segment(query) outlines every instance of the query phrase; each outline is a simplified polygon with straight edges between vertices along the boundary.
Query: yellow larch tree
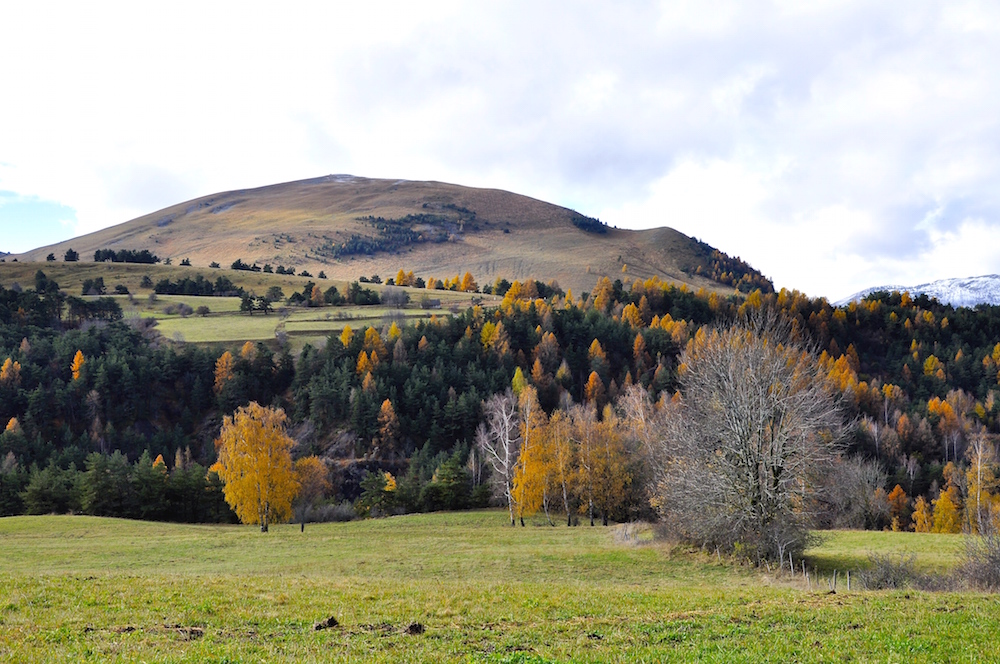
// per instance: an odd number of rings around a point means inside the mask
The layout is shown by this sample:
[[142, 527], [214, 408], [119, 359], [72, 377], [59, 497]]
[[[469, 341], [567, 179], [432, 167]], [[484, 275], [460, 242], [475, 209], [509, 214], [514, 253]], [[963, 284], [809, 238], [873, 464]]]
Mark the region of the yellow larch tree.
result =
[[20, 375], [21, 367], [20, 363], [8, 357], [0, 368], [0, 385], [15, 386], [20, 383]]
[[360, 377], [374, 370], [374, 367], [367, 352], [363, 350], [359, 352], [359, 354], [356, 366], [356, 372]]
[[635, 304], [629, 303], [623, 309], [621, 317], [622, 322], [626, 323], [637, 329], [643, 327], [643, 320], [638, 308]]
[[923, 496], [918, 496], [912, 516], [913, 526], [913, 530], [917, 532], [930, 533], [932, 528], [933, 520], [930, 506], [927, 501]]
[[230, 351], [225, 351], [217, 360], [215, 368], [215, 374], [214, 389], [217, 394], [221, 393], [226, 384], [234, 377], [235, 359]]
[[961, 518], [957, 496], [957, 488], [952, 487], [952, 489], [942, 491], [937, 499], [933, 501], [933, 523], [931, 531], [937, 533], [961, 533]]
[[346, 348], [349, 346], [353, 338], [353, 331], [349, 325], [345, 325], [340, 336], [340, 340], [343, 346]]
[[478, 290], [478, 286], [470, 272], [467, 271], [462, 278], [458, 289], [465, 292], [474, 292]]
[[395, 321], [393, 321], [390, 326], [387, 332], [387, 338], [390, 343], [395, 343], [400, 337], [402, 333], [401, 329]]
[[257, 349], [255, 344], [250, 341], [246, 341], [240, 351], [240, 357], [249, 362], [253, 362], [257, 356]]
[[586, 402], [596, 408], [603, 408], [604, 402], [606, 398], [606, 390], [603, 382], [596, 371], [592, 371], [586, 384], [584, 397]]
[[72, 378], [74, 381], [80, 379], [83, 366], [85, 365], [86, 360], [81, 350], [78, 350], [75, 355], [71, 364]]
[[549, 501], [551, 494], [551, 469], [545, 431], [547, 422], [547, 417], [539, 405], [535, 388], [527, 385], [520, 390], [518, 397], [518, 406], [520, 418], [521, 447], [513, 479], [512, 491], [522, 526], [524, 525], [523, 516], [535, 513], [540, 509], [544, 510], [547, 520], [553, 526], [549, 513]]
[[225, 418], [216, 445], [219, 459], [213, 467], [224, 484], [224, 497], [243, 523], [259, 524], [262, 532], [267, 532], [269, 524], [285, 522], [291, 515], [292, 502], [298, 493], [300, 485], [293, 468], [291, 450], [295, 443], [285, 432], [286, 415], [283, 410], [264, 407], [254, 401]]
[[377, 352], [380, 357], [388, 357], [388, 352], [382, 340], [379, 332], [373, 327], [368, 327], [365, 332], [364, 343], [364, 349], [373, 352]]

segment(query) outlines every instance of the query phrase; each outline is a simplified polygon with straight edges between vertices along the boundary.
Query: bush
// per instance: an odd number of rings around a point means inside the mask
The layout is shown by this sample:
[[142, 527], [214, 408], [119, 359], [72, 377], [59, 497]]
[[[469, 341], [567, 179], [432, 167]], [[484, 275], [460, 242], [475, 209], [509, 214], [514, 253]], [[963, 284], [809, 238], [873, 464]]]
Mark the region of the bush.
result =
[[959, 573], [968, 586], [978, 589], [993, 592], [1000, 591], [1000, 536], [995, 532], [989, 532], [980, 536], [968, 536], [966, 543], [966, 547]]
[[889, 554], [873, 554], [869, 555], [870, 568], [860, 571], [859, 578], [862, 586], [869, 590], [899, 589], [910, 586], [919, 587], [923, 585], [915, 569], [916, 556], [912, 554], [901, 553], [897, 555]]
[[353, 505], [347, 500], [335, 505], [330, 504], [314, 507], [310, 514], [310, 522], [344, 522], [356, 520], [358, 516]]

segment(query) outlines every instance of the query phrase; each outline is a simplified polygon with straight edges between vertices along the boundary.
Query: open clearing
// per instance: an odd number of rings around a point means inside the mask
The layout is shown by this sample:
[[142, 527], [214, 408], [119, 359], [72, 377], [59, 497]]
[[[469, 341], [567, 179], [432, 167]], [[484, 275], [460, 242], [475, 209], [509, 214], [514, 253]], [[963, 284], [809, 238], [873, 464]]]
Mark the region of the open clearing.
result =
[[[249, 526], [193, 526], [65, 516], [0, 518], [0, 661], [463, 661], [482, 662], [615, 661], [986, 661], [995, 659], [1000, 598], [988, 595], [909, 592], [809, 592], [797, 581], [778, 578], [663, 545], [619, 543], [612, 528], [507, 527], [502, 511], [417, 515], [349, 523], [275, 527], [266, 535]], [[900, 533], [836, 533], [812, 555], [861, 565], [870, 549], [903, 546], [915, 554], [960, 545], [961, 539], [934, 540]], [[314, 625], [333, 616], [339, 625], [316, 631]]]

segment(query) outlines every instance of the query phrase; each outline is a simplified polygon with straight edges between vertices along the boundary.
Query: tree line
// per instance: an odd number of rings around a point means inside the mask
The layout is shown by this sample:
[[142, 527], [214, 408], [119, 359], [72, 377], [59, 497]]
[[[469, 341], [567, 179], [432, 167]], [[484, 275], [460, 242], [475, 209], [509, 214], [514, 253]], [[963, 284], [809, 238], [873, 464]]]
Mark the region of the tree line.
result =
[[[292, 427], [308, 423], [310, 433], [301, 437], [302, 452], [355, 460], [343, 468], [331, 463], [332, 500], [357, 500], [369, 493], [360, 509], [424, 509], [481, 504], [495, 474], [477, 440], [491, 400], [519, 382], [530, 388], [546, 421], [571, 422], [569, 430], [584, 431], [586, 421], [628, 423], [619, 404], [624, 395], [640, 388], [658, 408], [685, 395], [683, 355], [700, 335], [735, 323], [755, 311], [769, 311], [785, 322], [789, 341], [813, 352], [820, 370], [835, 390], [845, 420], [859, 422], [842, 433], [843, 457], [864, 460], [865, 466], [837, 465], [840, 502], [813, 510], [822, 524], [944, 529], [950, 503], [966, 525], [971, 510], [983, 515], [994, 494], [992, 461], [980, 463], [975, 482], [968, 480], [977, 444], [992, 449], [1000, 407], [995, 396], [1000, 370], [1000, 308], [957, 309], [900, 293], [875, 293], [862, 302], [838, 308], [791, 291], [725, 296], [673, 287], [654, 278], [625, 283], [604, 278], [580, 297], [533, 281], [491, 284], [503, 290], [503, 303], [403, 326], [390, 322], [332, 336], [323, 349], [308, 347], [296, 359], [260, 344], [231, 350], [169, 346], [143, 321], [100, 320], [98, 313], [82, 311], [67, 316], [67, 296], [41, 274], [31, 290], [0, 289], [1, 422], [17, 421], [17, 427], [0, 435], [1, 452], [25, 478], [32, 465], [84, 468], [88, 453], [120, 451], [134, 463], [144, 451], [170, 459], [185, 446], [205, 468], [216, 460], [212, 439], [223, 416], [252, 401], [285, 409]], [[569, 513], [612, 519], [650, 510], [650, 486], [658, 480], [634, 472], [637, 457], [629, 453], [627, 504], [611, 506], [578, 493], [580, 484], [566, 484]], [[521, 505], [559, 512], [558, 492], [521, 483]], [[313, 284], [302, 301], [327, 300], [326, 293]], [[84, 364], [72, 369], [78, 352]], [[392, 490], [377, 487], [380, 476]]]

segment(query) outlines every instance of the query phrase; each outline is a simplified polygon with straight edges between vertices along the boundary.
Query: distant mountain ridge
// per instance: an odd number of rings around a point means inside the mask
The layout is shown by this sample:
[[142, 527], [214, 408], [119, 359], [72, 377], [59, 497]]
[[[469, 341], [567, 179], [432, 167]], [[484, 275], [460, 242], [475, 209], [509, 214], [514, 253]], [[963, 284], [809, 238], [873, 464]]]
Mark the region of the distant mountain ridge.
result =
[[974, 307], [979, 304], [1000, 305], [1000, 275], [991, 274], [972, 277], [944, 279], [913, 286], [902, 286], [898, 285], [874, 287], [863, 290], [835, 303], [839, 306], [848, 304], [853, 301], [859, 301], [874, 292], [887, 291], [909, 292], [911, 296], [926, 295], [946, 304], [956, 307]]

